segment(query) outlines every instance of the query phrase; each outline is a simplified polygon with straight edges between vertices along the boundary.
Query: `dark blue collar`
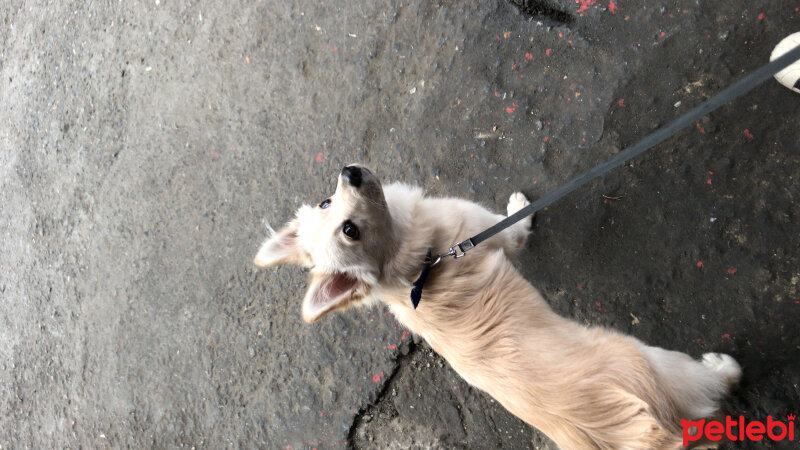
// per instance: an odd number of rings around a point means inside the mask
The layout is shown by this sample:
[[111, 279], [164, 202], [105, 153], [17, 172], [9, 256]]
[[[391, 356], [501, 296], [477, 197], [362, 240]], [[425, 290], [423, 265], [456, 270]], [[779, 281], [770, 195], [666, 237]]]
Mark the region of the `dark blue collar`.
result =
[[433, 249], [429, 248], [426, 256], [422, 271], [419, 277], [413, 284], [410, 296], [414, 309], [416, 309], [421, 299], [422, 291], [425, 282], [432, 266], [432, 261], [431, 257]]

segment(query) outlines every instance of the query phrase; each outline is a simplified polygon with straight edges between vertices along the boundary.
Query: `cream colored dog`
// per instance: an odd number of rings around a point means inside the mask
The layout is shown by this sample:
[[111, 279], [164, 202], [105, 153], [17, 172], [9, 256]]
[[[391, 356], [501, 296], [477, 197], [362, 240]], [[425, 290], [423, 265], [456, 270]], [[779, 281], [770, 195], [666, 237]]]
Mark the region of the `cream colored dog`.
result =
[[[556, 315], [538, 292], [516, 270], [510, 260], [524, 245], [531, 220], [522, 221], [478, 246], [462, 259], [445, 259], [429, 273], [418, 309], [413, 309], [410, 297], [411, 285], [420, 275], [427, 250], [441, 251], [505, 218], [469, 201], [455, 199], [426, 198], [419, 188], [394, 183], [383, 189], [378, 179], [366, 168], [354, 165], [342, 169], [335, 194], [315, 207], [303, 205], [291, 222], [262, 245], [254, 261], [257, 266], [266, 267], [282, 263], [295, 263], [311, 268], [311, 282], [303, 302], [303, 318], [310, 323], [331, 311], [378, 298], [387, 304], [402, 324], [426, 340], [469, 383], [489, 393], [508, 410], [547, 435], [563, 449], [645, 449], [682, 447], [681, 419], [692, 420], [719, 414], [719, 401], [741, 377], [740, 366], [729, 355], [708, 353], [698, 362], [687, 355], [646, 345], [638, 340], [607, 329], [584, 326]], [[529, 204], [522, 193], [512, 194], [508, 206], [508, 215]]]

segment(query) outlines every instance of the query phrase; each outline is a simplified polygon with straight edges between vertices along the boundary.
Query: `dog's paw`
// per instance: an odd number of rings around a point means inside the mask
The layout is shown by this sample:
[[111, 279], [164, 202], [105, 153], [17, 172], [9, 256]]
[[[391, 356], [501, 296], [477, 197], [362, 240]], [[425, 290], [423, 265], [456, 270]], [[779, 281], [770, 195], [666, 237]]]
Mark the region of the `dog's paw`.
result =
[[739, 382], [742, 375], [742, 371], [740, 365], [736, 362], [734, 358], [726, 354], [720, 353], [705, 353], [702, 358], [702, 364], [717, 374], [721, 380], [730, 386], [734, 385]]
[[514, 192], [516, 193], [511, 194], [507, 207], [507, 215], [511, 215], [515, 213], [526, 206], [530, 204], [530, 203], [523, 193], [519, 192]]

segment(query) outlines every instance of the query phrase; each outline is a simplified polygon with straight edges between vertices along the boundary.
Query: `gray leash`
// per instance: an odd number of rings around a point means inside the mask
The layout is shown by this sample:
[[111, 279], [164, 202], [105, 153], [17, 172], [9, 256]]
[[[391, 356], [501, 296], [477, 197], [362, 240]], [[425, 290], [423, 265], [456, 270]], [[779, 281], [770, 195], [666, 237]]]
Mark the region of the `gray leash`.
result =
[[655, 131], [633, 145], [618, 153], [606, 161], [593, 167], [489, 228], [474, 236], [450, 247], [448, 253], [440, 254], [431, 261], [432, 266], [446, 257], [460, 258], [477, 245], [526, 217], [558, 200], [592, 180], [599, 177], [671, 137], [682, 129], [692, 124], [721, 106], [745, 94], [796, 61], [800, 60], [800, 45], [782, 56], [751, 73], [708, 100], [679, 117], [667, 125]]
[[655, 131], [633, 145], [618, 153], [606, 161], [593, 167], [511, 215], [491, 227], [472, 237], [452, 245], [448, 252], [432, 257], [432, 250], [428, 250], [420, 277], [413, 284], [411, 299], [415, 310], [420, 301], [423, 287], [431, 268], [447, 257], [460, 258], [477, 245], [528, 216], [558, 200], [592, 180], [601, 176], [671, 137], [679, 131], [695, 122], [727, 103], [732, 101], [748, 92], [796, 61], [800, 60], [800, 45], [780, 57], [756, 70], [667, 125]]

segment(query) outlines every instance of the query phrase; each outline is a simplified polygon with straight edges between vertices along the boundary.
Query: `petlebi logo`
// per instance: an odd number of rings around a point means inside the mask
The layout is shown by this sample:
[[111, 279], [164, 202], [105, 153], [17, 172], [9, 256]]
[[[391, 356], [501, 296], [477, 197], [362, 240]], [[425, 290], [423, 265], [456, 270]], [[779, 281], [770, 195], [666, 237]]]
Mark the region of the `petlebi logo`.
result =
[[789, 442], [795, 441], [795, 414], [788, 414], [785, 422], [768, 415], [766, 423], [757, 420], [747, 421], [743, 415], [735, 419], [728, 414], [724, 422], [704, 419], [693, 421], [681, 419], [683, 438], [683, 446], [687, 447], [690, 442], [700, 441], [703, 437], [714, 442], [726, 438], [731, 441], [751, 441], [755, 442], [769, 439], [776, 442], [780, 441]]

